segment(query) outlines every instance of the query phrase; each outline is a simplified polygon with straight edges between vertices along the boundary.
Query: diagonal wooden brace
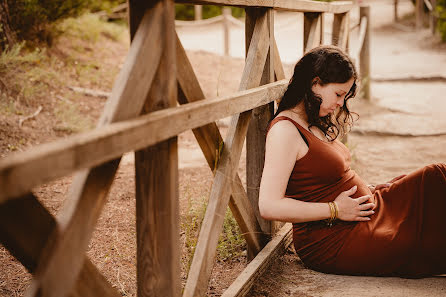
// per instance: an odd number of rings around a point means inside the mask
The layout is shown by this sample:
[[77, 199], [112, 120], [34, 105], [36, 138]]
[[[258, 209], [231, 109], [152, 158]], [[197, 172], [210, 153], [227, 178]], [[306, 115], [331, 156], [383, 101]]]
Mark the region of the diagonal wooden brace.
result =
[[[237, 169], [241, 152], [246, 135], [252, 111], [250, 110], [237, 115], [233, 116], [228, 134], [223, 150], [221, 158], [218, 164], [205, 216], [203, 222], [183, 296], [188, 297], [205, 295], [215, 256], [218, 238], [222, 228], [223, 222], [231, 191], [230, 185], [231, 185]], [[266, 13], [257, 19], [248, 53], [242, 78], [240, 85], [240, 90], [251, 88], [259, 85], [262, 76], [269, 47], [269, 35], [266, 24]]]
[[[32, 273], [35, 271], [39, 259], [45, 246], [45, 242], [41, 238], [48, 238], [51, 233], [59, 228], [56, 219], [39, 202], [33, 194], [29, 194], [17, 199], [8, 201], [0, 206], [0, 241], [11, 253], [15, 257]], [[73, 289], [70, 294], [71, 297], [91, 297], [96, 296], [119, 297], [121, 296], [118, 291], [111, 286], [106, 279], [97, 269], [91, 261], [86, 257], [78, 279]]]
[[[84, 255], [95, 226], [106, 200], [107, 195], [113, 181], [120, 159], [118, 159], [90, 169], [83, 170], [74, 177], [69, 196], [59, 215], [60, 227], [59, 232], [52, 232], [40, 259], [33, 282], [25, 296], [59, 297], [66, 296], [71, 290], [83, 265]], [[146, 12], [133, 41], [128, 56], [115, 84], [102, 116], [99, 122], [99, 126], [137, 116], [141, 111], [156, 71], [157, 67], [148, 67], [140, 61], [150, 62], [150, 65], [159, 65], [162, 48], [156, 41], [160, 39], [163, 32], [161, 18], [164, 7], [161, 2]], [[130, 97], [134, 101], [129, 104]]]
[[[255, 253], [259, 252], [263, 246], [261, 230], [251, 206], [249, 203], [247, 195], [240, 178], [237, 173], [231, 186], [232, 190], [229, 205], [248, 245]], [[177, 36], [177, 76], [179, 87], [179, 95], [178, 100], [180, 104], [184, 104], [205, 99], [204, 94], [200, 86], [191, 64], [181, 43]], [[216, 123], [212, 123], [192, 130], [211, 169], [215, 172], [215, 165], [219, 157], [220, 148], [224, 143]]]

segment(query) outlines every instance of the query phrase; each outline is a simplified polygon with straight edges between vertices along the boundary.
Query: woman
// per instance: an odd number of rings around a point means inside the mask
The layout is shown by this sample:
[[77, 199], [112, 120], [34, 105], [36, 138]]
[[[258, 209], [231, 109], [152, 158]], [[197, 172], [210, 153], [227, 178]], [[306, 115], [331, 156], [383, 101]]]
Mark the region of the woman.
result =
[[350, 128], [352, 120], [347, 103], [355, 95], [357, 75], [353, 62], [339, 49], [331, 46], [321, 46], [309, 52], [296, 64], [293, 76], [274, 117], [270, 124], [266, 142], [265, 164], [260, 187], [259, 208], [264, 219], [292, 222], [294, 246], [302, 261], [309, 267], [322, 272], [359, 275], [394, 275], [414, 277], [446, 273], [446, 220], [442, 218], [446, 212], [446, 164], [432, 164], [407, 175], [400, 176], [385, 184], [369, 188], [350, 167], [350, 152], [337, 138]]

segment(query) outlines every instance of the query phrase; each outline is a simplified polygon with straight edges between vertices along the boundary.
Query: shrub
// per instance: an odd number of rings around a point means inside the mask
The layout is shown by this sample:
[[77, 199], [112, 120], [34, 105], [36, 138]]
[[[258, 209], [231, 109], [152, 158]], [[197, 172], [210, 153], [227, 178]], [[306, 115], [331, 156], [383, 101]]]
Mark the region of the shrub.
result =
[[53, 34], [51, 25], [59, 21], [70, 17], [74, 17], [78, 16], [87, 10], [95, 11], [104, 10], [109, 10], [120, 3], [124, 3], [125, 0], [38, 0], [7, 0], [9, 10], [10, 22], [10, 26], [17, 36], [18, 40], [37, 41], [44, 41], [51, 45]]
[[438, 29], [441, 35], [443, 41], [446, 41], [446, 0], [437, 0], [436, 12], [438, 16]]

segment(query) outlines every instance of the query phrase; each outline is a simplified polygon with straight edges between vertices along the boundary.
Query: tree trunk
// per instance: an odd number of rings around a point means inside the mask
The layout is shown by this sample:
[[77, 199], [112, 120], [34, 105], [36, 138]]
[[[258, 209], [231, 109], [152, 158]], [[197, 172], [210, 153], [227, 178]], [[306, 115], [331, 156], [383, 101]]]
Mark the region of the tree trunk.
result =
[[11, 29], [10, 22], [10, 18], [9, 13], [8, 4], [7, 0], [0, 0], [0, 50], [4, 50], [7, 46], [12, 47], [16, 41], [16, 37], [15, 32]]

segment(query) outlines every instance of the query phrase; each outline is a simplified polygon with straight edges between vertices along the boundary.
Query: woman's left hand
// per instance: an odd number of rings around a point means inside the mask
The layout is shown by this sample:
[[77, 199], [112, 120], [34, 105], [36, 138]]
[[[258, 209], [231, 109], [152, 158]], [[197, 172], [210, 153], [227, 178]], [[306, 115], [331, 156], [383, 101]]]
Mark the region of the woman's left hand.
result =
[[377, 190], [384, 189], [390, 187], [392, 183], [393, 183], [405, 177], [407, 175], [401, 175], [394, 178], [388, 182], [384, 184], [372, 185], [368, 185], [368, 187], [372, 193], [372, 194]]

